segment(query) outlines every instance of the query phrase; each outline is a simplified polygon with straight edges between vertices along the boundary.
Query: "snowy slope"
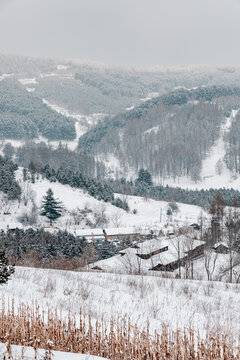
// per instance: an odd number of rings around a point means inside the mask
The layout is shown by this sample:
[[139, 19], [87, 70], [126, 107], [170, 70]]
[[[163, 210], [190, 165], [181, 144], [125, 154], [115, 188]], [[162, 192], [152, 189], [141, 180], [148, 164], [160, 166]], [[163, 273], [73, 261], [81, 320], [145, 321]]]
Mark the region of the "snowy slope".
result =
[[107, 322], [118, 317], [130, 317], [132, 323], [137, 325], [141, 329], [146, 328], [148, 319], [150, 324], [150, 331], [160, 330], [162, 323], [169, 324], [171, 328], [194, 327], [203, 335], [212, 329], [222, 329], [238, 336], [240, 329], [240, 314], [239, 310], [240, 294], [240, 288], [238, 284], [232, 284], [221, 282], [212, 282], [162, 278], [160, 273], [156, 272], [155, 276], [139, 276], [102, 273], [75, 272], [26, 268], [17, 268], [12, 280], [0, 288], [0, 297], [14, 298], [16, 306], [20, 302], [32, 304], [34, 300], [43, 308], [55, 308], [67, 315], [69, 310], [73, 313], [79, 313], [80, 307], [86, 313], [90, 313], [94, 321], [103, 317]]
[[[128, 212], [103, 201], [99, 201], [80, 189], [74, 189], [68, 185], [64, 185], [57, 182], [53, 183], [41, 178], [33, 184], [29, 182], [24, 182], [22, 178], [22, 167], [15, 173], [22, 189], [22, 198], [27, 199], [27, 204], [15, 202], [10, 203], [9, 215], [4, 215], [5, 207], [2, 207], [2, 213], [0, 210], [0, 226], [5, 229], [9, 223], [14, 223], [18, 222], [18, 217], [23, 213], [32, 211], [32, 198], [40, 210], [43, 197], [49, 188], [53, 190], [54, 196], [62, 202], [65, 209], [65, 214], [54, 223], [57, 228], [65, 229], [72, 232], [80, 228], [87, 228], [85, 224], [75, 225], [71, 212], [75, 210], [80, 211], [84, 209], [90, 209], [89, 220], [94, 221], [94, 214], [101, 212], [105, 212], [107, 219], [106, 227], [114, 228], [119, 227], [131, 227], [137, 230], [141, 229], [147, 231], [153, 230], [157, 231], [162, 230], [166, 232], [169, 228], [182, 226], [198, 222], [198, 219], [201, 213], [207, 220], [210, 216], [198, 206], [183, 204], [178, 203], [179, 211], [170, 216], [167, 215], [168, 203], [164, 201], [158, 201], [135, 196], [124, 196], [129, 205], [130, 211]], [[38, 216], [38, 226], [49, 226], [48, 222], [44, 217]], [[115, 197], [124, 197], [120, 194], [115, 194]]]

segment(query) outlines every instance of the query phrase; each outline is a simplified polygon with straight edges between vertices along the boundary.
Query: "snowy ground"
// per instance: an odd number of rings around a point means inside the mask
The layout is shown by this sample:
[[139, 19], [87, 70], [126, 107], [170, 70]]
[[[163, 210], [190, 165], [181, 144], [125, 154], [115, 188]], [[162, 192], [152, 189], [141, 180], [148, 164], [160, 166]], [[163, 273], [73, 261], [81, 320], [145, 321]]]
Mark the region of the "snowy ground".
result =
[[[13, 360], [17, 360], [21, 359], [26, 360], [42, 360], [46, 352], [46, 350], [40, 349], [37, 350], [37, 357], [35, 357], [35, 353], [33, 348], [29, 347], [25, 347], [12, 345], [14, 346], [11, 347], [12, 355], [11, 359]], [[89, 355], [85, 355], [69, 353], [57, 351], [53, 351], [52, 354], [52, 358], [55, 360], [104, 360], [104, 358]], [[7, 352], [6, 345], [0, 343], [0, 356], [4, 356], [4, 355], [8, 358]]]
[[[128, 203], [130, 209], [129, 213], [108, 203], [95, 199], [82, 190], [78, 189], [74, 189], [68, 185], [64, 185], [57, 182], [52, 183], [45, 179], [39, 179], [33, 184], [29, 182], [23, 182], [22, 177], [22, 170], [21, 168], [16, 172], [16, 176], [22, 188], [22, 203], [11, 202], [2, 207], [2, 211], [0, 211], [0, 226], [5, 229], [8, 223], [17, 223], [19, 215], [26, 212], [31, 214], [32, 208], [31, 197], [40, 209], [43, 197], [49, 188], [53, 190], [54, 196], [62, 202], [66, 210], [64, 215], [54, 223], [57, 228], [65, 229], [72, 232], [80, 228], [87, 228], [86, 224], [75, 225], [73, 217], [70, 212], [74, 210], [78, 212], [84, 209], [90, 209], [92, 212], [88, 215], [90, 220], [94, 222], [94, 214], [101, 212], [105, 212], [107, 219], [106, 228], [129, 227], [139, 230], [141, 229], [167, 232], [167, 230], [173, 227], [179, 227], [198, 222], [200, 214], [208, 220], [209, 215], [197, 206], [178, 203], [179, 210], [171, 216], [167, 216], [168, 203], [163, 201], [158, 201], [135, 196], [123, 196]], [[38, 216], [38, 226], [49, 226], [47, 221], [44, 217]], [[121, 194], [115, 194], [115, 197], [123, 197]], [[9, 215], [4, 215], [4, 212], [9, 212]], [[25, 198], [26, 206], [23, 202]]]
[[239, 335], [240, 327], [240, 314], [239, 310], [240, 294], [240, 285], [221, 282], [212, 282], [162, 278], [159, 272], [152, 276], [121, 275], [117, 274], [85, 272], [74, 272], [25, 268], [16, 268], [16, 272], [8, 283], [0, 288], [0, 295], [6, 298], [14, 298], [16, 304], [22, 302], [30, 304], [36, 301], [41, 307], [61, 310], [63, 314], [67, 314], [69, 310], [73, 313], [78, 313], [81, 307], [85, 313], [90, 313], [94, 320], [103, 318], [108, 322], [111, 318], [130, 317], [132, 323], [137, 324], [140, 329], [146, 328], [148, 319], [150, 324], [150, 331], [160, 330], [162, 323], [169, 324], [172, 329], [192, 326], [203, 335], [212, 329], [226, 330], [235, 335]]

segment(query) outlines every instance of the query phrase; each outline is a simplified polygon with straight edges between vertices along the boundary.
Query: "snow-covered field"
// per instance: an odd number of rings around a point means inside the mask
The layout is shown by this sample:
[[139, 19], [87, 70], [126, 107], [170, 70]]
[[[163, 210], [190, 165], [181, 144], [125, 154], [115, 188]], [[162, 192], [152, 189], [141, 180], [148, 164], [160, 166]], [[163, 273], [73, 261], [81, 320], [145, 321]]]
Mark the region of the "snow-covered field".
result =
[[0, 295], [6, 298], [14, 298], [16, 304], [22, 302], [30, 304], [36, 302], [43, 308], [57, 309], [67, 315], [68, 311], [78, 314], [81, 307], [85, 313], [89, 313], [94, 320], [104, 318], [108, 323], [112, 318], [125, 317], [130, 317], [131, 323], [136, 324], [141, 329], [146, 328], [148, 319], [150, 324], [150, 331], [160, 330], [162, 323], [169, 324], [171, 329], [187, 327], [192, 327], [199, 331], [202, 336], [208, 331], [215, 329], [226, 331], [238, 336], [240, 329], [240, 314], [239, 310], [240, 294], [240, 285], [221, 282], [212, 282], [162, 278], [159, 272], [152, 276], [121, 275], [117, 274], [85, 272], [75, 272], [26, 268], [16, 268], [16, 272], [8, 283], [0, 288]]

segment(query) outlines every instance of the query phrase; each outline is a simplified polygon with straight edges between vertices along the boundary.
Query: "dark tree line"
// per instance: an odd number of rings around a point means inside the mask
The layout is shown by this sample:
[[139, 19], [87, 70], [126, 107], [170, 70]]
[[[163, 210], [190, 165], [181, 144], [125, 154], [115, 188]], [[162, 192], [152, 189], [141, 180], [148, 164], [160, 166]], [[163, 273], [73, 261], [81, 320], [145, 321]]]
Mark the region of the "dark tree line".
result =
[[219, 189], [199, 190], [192, 190], [177, 188], [166, 186], [167, 187], [161, 186], [155, 186], [150, 189], [150, 197], [159, 200], [173, 201], [180, 202], [193, 205], [197, 205], [203, 207], [208, 207], [212, 199], [216, 194], [217, 192], [221, 193], [225, 200], [227, 206], [231, 206], [231, 205], [235, 196], [240, 204], [240, 193], [238, 190], [221, 188]]
[[16, 181], [14, 172], [18, 169], [18, 166], [11, 161], [6, 159], [1, 156], [0, 157], [0, 191], [1, 191], [6, 194], [8, 199], [10, 200], [19, 199], [21, 194], [21, 189], [17, 181]]
[[[24, 166], [23, 176], [25, 181], [28, 180], [34, 182], [36, 177], [40, 174], [50, 181], [54, 182], [58, 181], [62, 184], [69, 185], [74, 188], [79, 188], [87, 191], [92, 196], [98, 199], [106, 202], [110, 202], [116, 206], [128, 210], [128, 205], [118, 198], [114, 200], [114, 194], [112, 189], [103, 178], [105, 173], [105, 168], [103, 164], [94, 160], [92, 156], [83, 155], [69, 150], [61, 145], [55, 150], [43, 143], [37, 144], [29, 143], [18, 149], [15, 154], [16, 160], [20, 166]], [[11, 147], [6, 153], [6, 157], [9, 153], [13, 154]], [[30, 169], [30, 174], [27, 174], [27, 169]]]
[[138, 178], [134, 182], [128, 181], [124, 178], [117, 180], [108, 180], [109, 185], [110, 185], [114, 192], [131, 195], [140, 196], [146, 196], [156, 200], [171, 202], [172, 201], [195, 205], [208, 208], [213, 199], [218, 192], [223, 197], [226, 205], [231, 206], [235, 198], [240, 205], [240, 193], [238, 190], [221, 188], [223, 189], [196, 190], [192, 190], [184, 189], [178, 187], [162, 186], [154, 186], [152, 183], [151, 174], [146, 170], [140, 169], [138, 174]]
[[[60, 259], [65, 260], [74, 258], [85, 259], [87, 264], [92, 261], [92, 247], [91, 243], [88, 243], [84, 237], [79, 237], [64, 231], [60, 231], [55, 234], [47, 232], [42, 229], [36, 230], [30, 228], [26, 230], [17, 229], [14, 231], [0, 232], [0, 249], [5, 249], [6, 256], [15, 258], [16, 263], [20, 263], [28, 256], [32, 257], [37, 256], [42, 263], [50, 263], [55, 259]], [[95, 261], [103, 259], [117, 254], [120, 249], [115, 243], [105, 240], [100, 244], [96, 242], [94, 244], [94, 257]]]

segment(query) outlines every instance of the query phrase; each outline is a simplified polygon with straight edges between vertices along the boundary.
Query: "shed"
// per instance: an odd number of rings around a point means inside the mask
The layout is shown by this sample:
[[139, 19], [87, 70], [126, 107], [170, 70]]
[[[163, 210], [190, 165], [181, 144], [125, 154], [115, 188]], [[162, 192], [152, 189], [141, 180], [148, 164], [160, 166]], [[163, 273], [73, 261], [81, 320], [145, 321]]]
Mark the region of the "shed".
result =
[[226, 244], [222, 242], [220, 242], [216, 243], [213, 247], [214, 251], [217, 253], [222, 254], [228, 254], [229, 252], [229, 248]]

